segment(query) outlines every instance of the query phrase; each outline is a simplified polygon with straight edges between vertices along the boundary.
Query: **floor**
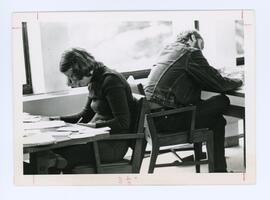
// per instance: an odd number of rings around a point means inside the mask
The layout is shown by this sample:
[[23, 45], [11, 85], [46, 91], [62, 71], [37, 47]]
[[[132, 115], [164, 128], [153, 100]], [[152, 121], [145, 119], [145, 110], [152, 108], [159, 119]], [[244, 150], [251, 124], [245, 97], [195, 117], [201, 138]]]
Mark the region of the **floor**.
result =
[[[237, 146], [225, 148], [225, 152], [227, 164], [227, 168], [228, 172], [236, 173], [237, 172], [242, 172], [244, 171], [243, 158], [243, 139], [239, 139], [239, 145]], [[195, 173], [195, 166], [179, 166], [177, 167], [169, 167], [155, 168], [154, 174], [172, 173]], [[157, 163], [172, 162], [176, 160], [176, 156], [171, 153], [167, 153], [158, 156]], [[143, 160], [141, 171], [141, 174], [147, 174], [150, 158], [148, 157]], [[208, 171], [208, 167], [205, 163], [204, 165], [201, 165], [201, 172], [203, 173], [207, 173]], [[184, 157], [192, 154], [192, 152], [181, 152], [178, 154], [182, 157]], [[151, 149], [150, 145], [147, 149]]]

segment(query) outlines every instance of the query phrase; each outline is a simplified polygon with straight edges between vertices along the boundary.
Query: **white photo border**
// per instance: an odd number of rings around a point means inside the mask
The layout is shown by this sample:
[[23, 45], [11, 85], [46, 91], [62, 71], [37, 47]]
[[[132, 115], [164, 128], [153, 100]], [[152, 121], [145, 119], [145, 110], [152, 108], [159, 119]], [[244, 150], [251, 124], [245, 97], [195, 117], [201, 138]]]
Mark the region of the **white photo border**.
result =
[[[205, 11], [120, 11], [62, 12], [29, 12], [13, 13], [12, 28], [12, 32], [13, 36], [12, 40], [13, 72], [13, 109], [14, 151], [14, 176], [16, 185], [204, 185], [227, 184], [254, 184], [256, 179], [256, 174], [255, 123], [256, 118], [255, 99], [255, 34], [255, 13], [251, 10], [227, 10], [217, 11], [213, 10]], [[243, 19], [245, 24], [244, 29], [245, 62], [247, 67], [245, 70], [245, 95], [246, 117], [246, 173], [221, 173], [179, 174], [176, 176], [173, 174], [163, 175], [149, 174], [118, 174], [84, 175], [23, 175], [23, 158], [21, 134], [18, 133], [22, 130], [22, 112], [23, 108], [22, 103], [22, 94], [21, 75], [22, 71], [21, 64], [21, 55], [16, 51], [18, 43], [17, 33], [22, 21], [41, 20], [47, 21], [64, 20], [83, 20], [88, 19], [103, 20], [107, 18], [110, 13], [110, 18], [117, 19], [123, 18], [125, 19], [135, 19], [152, 20], [156, 19], [169, 20], [179, 17], [190, 17], [194, 19], [205, 19], [212, 17], [223, 19], [232, 19], [239, 20]]]

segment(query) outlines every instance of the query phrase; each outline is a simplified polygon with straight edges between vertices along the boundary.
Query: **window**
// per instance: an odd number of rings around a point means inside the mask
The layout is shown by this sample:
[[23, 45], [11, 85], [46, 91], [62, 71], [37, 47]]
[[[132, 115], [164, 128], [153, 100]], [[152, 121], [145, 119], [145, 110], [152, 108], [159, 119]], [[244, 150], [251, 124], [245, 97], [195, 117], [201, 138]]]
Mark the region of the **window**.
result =
[[[64, 51], [73, 47], [79, 47], [85, 49], [94, 56], [97, 60], [102, 62], [107, 66], [121, 72], [127, 77], [132, 74], [135, 79], [140, 78], [146, 78], [157, 57], [164, 46], [174, 40], [177, 34], [181, 31], [189, 29], [195, 29], [199, 30], [205, 42], [205, 48], [203, 52], [205, 56], [211, 65], [219, 69], [227, 68], [236, 66], [236, 59], [240, 59], [244, 57], [243, 51], [243, 27], [240, 22], [236, 22], [235, 18], [223, 19], [192, 17], [183, 13], [170, 16], [165, 14], [153, 16], [150, 12], [142, 16], [135, 12], [124, 13], [98, 12], [64, 13], [33, 13], [30, 20], [23, 24], [25, 68], [26, 77], [24, 87], [24, 94], [33, 90], [34, 94], [46, 93], [67, 90], [66, 79], [59, 70], [59, 62]], [[237, 38], [236, 33], [240, 36], [237, 43]], [[242, 62], [237, 61], [238, 64]]]
[[205, 42], [205, 47], [203, 51], [204, 55], [212, 66], [223, 71], [234, 68], [242, 68], [238, 65], [244, 65], [244, 33], [243, 20], [225, 19], [214, 19], [208, 20], [201, 20], [194, 24], [199, 28], [203, 38]]
[[39, 22], [40, 29], [42, 56], [44, 69], [44, 73], [47, 78], [47, 91], [60, 90], [65, 89], [66, 81], [63, 75], [59, 71], [59, 63], [61, 55], [64, 51], [73, 47], [79, 47], [85, 49], [94, 56], [97, 60], [102, 62], [107, 66], [120, 72], [124, 73], [125, 77], [131, 74], [136, 78], [145, 78], [149, 72], [150, 67], [152, 66], [159, 52], [168, 42], [171, 38], [173, 33], [172, 26], [172, 21], [124, 21], [80, 22]]
[[245, 63], [244, 58], [244, 24], [243, 20], [236, 20], [235, 22], [235, 26], [236, 42], [236, 51], [237, 55], [236, 60], [236, 64], [237, 66], [246, 64]]

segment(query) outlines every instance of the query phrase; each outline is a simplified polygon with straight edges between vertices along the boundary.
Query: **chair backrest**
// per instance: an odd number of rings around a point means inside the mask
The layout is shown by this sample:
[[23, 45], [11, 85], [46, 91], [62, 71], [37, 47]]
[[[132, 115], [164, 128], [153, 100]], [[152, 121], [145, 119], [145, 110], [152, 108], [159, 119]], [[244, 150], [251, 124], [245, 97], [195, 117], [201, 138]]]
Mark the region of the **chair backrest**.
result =
[[[191, 141], [193, 137], [193, 132], [195, 128], [195, 115], [196, 107], [194, 106], [186, 106], [188, 107], [177, 108], [155, 112], [146, 115], [146, 118], [147, 124], [149, 128], [149, 132], [146, 136], [151, 137], [151, 142], [155, 142], [160, 138], [165, 141], [164, 142], [164, 146], [178, 144], [181, 139], [180, 135], [185, 136], [187, 142]], [[174, 125], [170, 126], [170, 124], [173, 122], [178, 124], [175, 127]], [[164, 124], [166, 126], [161, 128], [160, 123]], [[162, 142], [157, 142], [162, 146], [163, 146]], [[165, 140], [165, 135], [167, 135], [167, 140]], [[177, 134], [176, 138], [174, 138], [175, 134]], [[158, 130], [158, 126], [159, 124], [159, 128]], [[171, 135], [171, 139], [169, 138]]]
[[134, 102], [134, 103], [131, 115], [131, 121], [133, 122], [130, 130], [132, 133], [136, 133], [144, 131], [143, 130], [143, 120], [146, 113], [146, 98], [144, 96], [136, 94], [133, 94]]
[[140, 114], [144, 116], [142, 117], [140, 117], [140, 123], [138, 123], [138, 132], [140, 132], [140, 127], [142, 127], [144, 128], [145, 138], [147, 142], [151, 144], [152, 140], [151, 139], [150, 130], [149, 132], [148, 126], [146, 120], [146, 114], [149, 114], [151, 110], [148, 101], [147, 102], [146, 97], [143, 87], [144, 86], [140, 83], [129, 83], [134, 97], [138, 98], [136, 99], [144, 97], [143, 103], [144, 105], [144, 113], [142, 113]]
[[[176, 114], [177, 115], [181, 115], [182, 120], [181, 121], [182, 123], [187, 122], [187, 127], [181, 130], [184, 134], [184, 132], [189, 132], [188, 136], [192, 138], [192, 131], [194, 130], [195, 124], [195, 107], [191, 106], [180, 108], [175, 109], [171, 108], [167, 109], [157, 104], [146, 101], [145, 105], [147, 112], [145, 113], [146, 119], [145, 123], [147, 127], [145, 131], [147, 142], [152, 143], [157, 137], [157, 131], [154, 124], [154, 118], [158, 116], [155, 115], [159, 115], [159, 117], [163, 117]], [[142, 84], [137, 84], [137, 90], [139, 94], [145, 96], [145, 92], [144, 92]]]
[[133, 119], [132, 118], [133, 125], [134, 123], [132, 132], [141, 136], [137, 138], [138, 139], [132, 141], [130, 145], [133, 151], [132, 154], [131, 161], [132, 169], [133, 173], [139, 173], [142, 161], [144, 157], [145, 147], [146, 149], [145, 130], [144, 125], [145, 115], [147, 112], [146, 102], [146, 98], [145, 97], [141, 95], [133, 94], [136, 104], [136, 109], [134, 109], [134, 113], [132, 113]]
[[[146, 100], [144, 96], [135, 94], [134, 97], [135, 101], [134, 106], [134, 110], [132, 113], [133, 118], [132, 121], [133, 126], [130, 134], [122, 134], [116, 135], [118, 134], [112, 135], [106, 140], [117, 140], [121, 139], [130, 141], [130, 146], [132, 149], [131, 161], [124, 160], [126, 161], [121, 160], [117, 162], [109, 163], [101, 163], [99, 156], [99, 149], [96, 142], [94, 145], [96, 160], [96, 167], [98, 173], [107, 173], [112, 174], [117, 173], [139, 173], [144, 155], [146, 144], [145, 136], [144, 131], [144, 122], [146, 111]], [[72, 173], [94, 173], [93, 166], [87, 167], [89, 166], [80, 166], [75, 168]], [[112, 138], [114, 135], [114, 139]]]

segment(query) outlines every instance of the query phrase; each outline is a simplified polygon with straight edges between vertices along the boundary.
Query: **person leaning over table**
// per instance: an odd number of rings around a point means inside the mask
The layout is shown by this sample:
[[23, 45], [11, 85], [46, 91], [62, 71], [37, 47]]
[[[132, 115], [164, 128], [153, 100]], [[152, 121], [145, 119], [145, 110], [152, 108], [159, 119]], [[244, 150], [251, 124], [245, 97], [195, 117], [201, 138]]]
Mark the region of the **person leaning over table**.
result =
[[[147, 98], [152, 102], [168, 108], [175, 108], [190, 105], [196, 105], [196, 115], [195, 128], [210, 128], [214, 133], [214, 172], [227, 172], [227, 167], [225, 157], [224, 145], [226, 120], [223, 116], [224, 111], [227, 109], [230, 103], [229, 98], [222, 93], [227, 91], [234, 90], [242, 85], [242, 80], [237, 80], [229, 79], [221, 76], [219, 72], [208, 63], [201, 50], [204, 48], [204, 41], [200, 34], [194, 30], [181, 32], [177, 37], [176, 41], [171, 44], [167, 45], [161, 53], [156, 63], [153, 67], [148, 77], [148, 81], [144, 87]], [[174, 116], [170, 117], [157, 119], [156, 125], [159, 132], [168, 132], [173, 131], [182, 127], [181, 123], [175, 123], [180, 120]], [[201, 94], [202, 90], [206, 90], [221, 93], [221, 94], [210, 98], [206, 100], [201, 100]]]
[[[68, 85], [72, 87], [80, 87], [87, 86], [89, 91], [88, 100], [84, 108], [80, 113], [68, 116], [55, 117], [51, 117], [51, 120], [59, 119], [69, 123], [77, 123], [82, 118], [81, 122], [86, 123], [90, 127], [96, 128], [105, 127], [110, 127], [111, 129], [110, 134], [121, 134], [128, 133], [131, 127], [132, 115], [135, 101], [133, 98], [130, 86], [122, 75], [114, 70], [110, 69], [100, 62], [96, 61], [94, 57], [83, 49], [74, 48], [63, 53], [60, 63], [60, 71], [67, 77]], [[78, 145], [55, 150], [54, 152], [60, 155], [67, 160], [67, 167], [62, 171], [65, 173], [71, 173], [72, 168], [77, 165], [85, 163], [94, 163], [94, 156], [92, 144], [86, 144], [84, 145]], [[117, 141], [105, 141], [99, 142], [99, 147], [101, 162], [114, 162], [122, 159], [128, 150], [129, 142], [121, 140]]]

